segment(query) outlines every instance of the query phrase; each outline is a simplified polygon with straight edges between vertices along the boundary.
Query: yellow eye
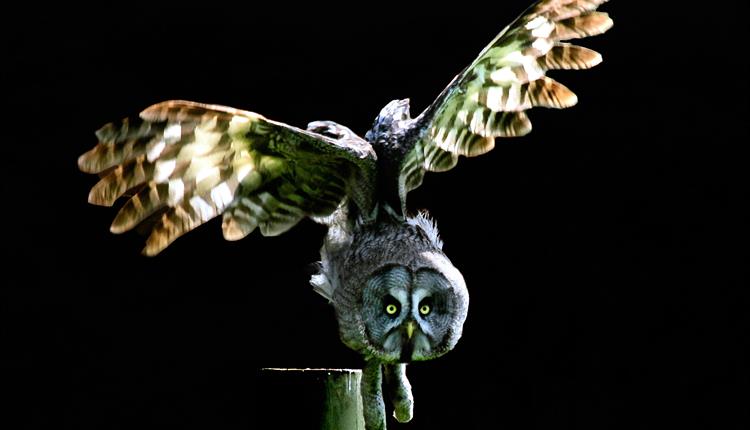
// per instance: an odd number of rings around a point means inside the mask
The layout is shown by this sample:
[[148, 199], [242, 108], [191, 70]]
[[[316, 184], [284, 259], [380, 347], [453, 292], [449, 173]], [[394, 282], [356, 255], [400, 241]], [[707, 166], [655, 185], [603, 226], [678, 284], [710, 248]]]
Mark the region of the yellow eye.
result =
[[420, 306], [419, 311], [421, 315], [425, 315], [425, 316], [429, 314], [431, 310], [431, 308], [429, 305], [425, 304], [424, 304]]
[[394, 304], [388, 304], [386, 307], [386, 313], [389, 315], [395, 315], [398, 311], [398, 309], [396, 305]]

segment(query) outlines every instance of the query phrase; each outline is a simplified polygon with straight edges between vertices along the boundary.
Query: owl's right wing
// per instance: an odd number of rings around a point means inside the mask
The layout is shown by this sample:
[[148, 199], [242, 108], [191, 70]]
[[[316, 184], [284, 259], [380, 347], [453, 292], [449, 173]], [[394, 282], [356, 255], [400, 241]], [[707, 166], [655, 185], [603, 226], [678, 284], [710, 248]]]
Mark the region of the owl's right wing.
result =
[[154, 221], [143, 254], [156, 255], [180, 236], [223, 213], [222, 233], [227, 240], [240, 240], [257, 227], [266, 236], [282, 234], [307, 216], [323, 217], [331, 214], [346, 198], [350, 198], [364, 212], [372, 211], [372, 190], [377, 160], [372, 147], [362, 139], [352, 135], [337, 139], [272, 121], [254, 113], [221, 106], [182, 101], [167, 101], [150, 107], [142, 112], [139, 119], [125, 120], [118, 125], [108, 124], [97, 132], [99, 144], [80, 157], [78, 163], [81, 171], [103, 175], [89, 194], [89, 203], [110, 206], [125, 193], [132, 194], [112, 222], [111, 231], [115, 233], [125, 232], [147, 220]]
[[525, 111], [533, 107], [568, 108], [577, 102], [577, 96], [563, 85], [546, 76], [546, 71], [554, 69], [586, 69], [601, 63], [601, 57], [598, 52], [562, 41], [601, 34], [612, 26], [612, 22], [606, 13], [596, 11], [597, 7], [608, 0], [539, 0], [496, 37], [463, 72], [458, 75], [432, 104], [415, 121], [416, 132], [412, 147], [402, 163], [401, 173], [402, 189], [407, 192], [418, 187], [427, 171], [440, 172], [453, 169], [460, 155], [470, 157], [481, 155], [494, 148], [496, 137], [512, 137], [525, 135], [531, 131], [531, 124]]

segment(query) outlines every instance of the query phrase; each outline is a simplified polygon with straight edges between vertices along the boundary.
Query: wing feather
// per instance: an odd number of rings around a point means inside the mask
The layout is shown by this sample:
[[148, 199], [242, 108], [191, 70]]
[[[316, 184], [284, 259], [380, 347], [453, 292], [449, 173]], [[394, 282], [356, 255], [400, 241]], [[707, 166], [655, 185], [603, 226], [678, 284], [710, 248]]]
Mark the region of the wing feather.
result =
[[602, 62], [601, 55], [593, 50], [563, 42], [567, 40], [602, 34], [612, 26], [612, 21], [606, 13], [595, 11], [605, 0], [541, 0], [533, 5], [494, 39], [480, 54], [471, 65], [458, 75], [431, 106], [417, 118], [414, 126], [420, 130], [410, 151], [402, 163], [402, 178], [408, 191], [419, 186], [425, 171], [444, 171], [456, 166], [458, 156], [474, 157], [494, 149], [495, 138], [523, 136], [533, 128], [525, 111], [535, 107], [562, 109], [577, 104], [577, 96], [564, 85], [546, 76], [546, 71], [558, 69], [588, 69]]
[[84, 172], [105, 174], [89, 193], [89, 201], [94, 204], [109, 206], [131, 190], [138, 189], [120, 209], [111, 226], [111, 232], [122, 233], [155, 218], [144, 252], [147, 256], [157, 254], [182, 235], [223, 213], [222, 230], [226, 240], [239, 240], [257, 228], [266, 236], [278, 235], [288, 230], [306, 216], [328, 216], [349, 196], [362, 211], [371, 211], [373, 203], [367, 199], [372, 193], [376, 162], [374, 152], [368, 143], [352, 134], [336, 139], [269, 120], [255, 113], [221, 106], [182, 101], [168, 101], [149, 107], [135, 120], [124, 120], [119, 124], [108, 124], [97, 132], [99, 144], [79, 158], [79, 167]]

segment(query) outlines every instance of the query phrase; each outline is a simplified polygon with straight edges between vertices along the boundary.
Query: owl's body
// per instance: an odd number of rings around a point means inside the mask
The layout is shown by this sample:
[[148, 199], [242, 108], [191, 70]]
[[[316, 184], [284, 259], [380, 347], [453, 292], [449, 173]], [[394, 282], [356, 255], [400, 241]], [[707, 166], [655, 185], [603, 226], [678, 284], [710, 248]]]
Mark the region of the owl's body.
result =
[[[450, 350], [460, 337], [468, 306], [468, 293], [461, 275], [445, 256], [435, 223], [424, 212], [412, 217], [406, 215], [405, 192], [399, 186], [400, 173], [399, 166], [409, 148], [409, 143], [421, 130], [410, 117], [408, 100], [395, 100], [384, 108], [365, 137], [372, 146], [378, 161], [376, 186], [372, 195], [372, 211], [365, 212], [355, 204], [343, 204], [329, 218], [318, 220], [328, 225], [329, 230], [321, 250], [321, 272], [310, 280], [316, 290], [333, 304], [339, 321], [341, 339], [346, 345], [368, 357], [373, 357], [384, 362], [408, 362], [433, 358]], [[350, 136], [344, 127], [330, 122], [315, 122], [307, 128], [338, 137]], [[395, 276], [399, 278], [393, 291], [372, 284], [373, 274], [380, 277]], [[384, 310], [388, 296], [397, 307], [397, 314], [367, 313], [368, 309]], [[405, 332], [408, 322], [412, 322], [416, 332], [410, 336]], [[367, 317], [374, 321], [382, 316], [382, 321], [368, 327], [366, 323]], [[426, 315], [420, 314], [419, 308], [426, 305], [431, 309]], [[439, 291], [429, 291], [432, 284], [440, 285]], [[394, 330], [378, 330], [390, 324]]]
[[[346, 345], [368, 357], [391, 363], [418, 361], [434, 358], [452, 349], [460, 336], [468, 305], [468, 293], [462, 277], [441, 250], [442, 246], [435, 226], [424, 213], [413, 218], [384, 220], [370, 224], [355, 223], [353, 230], [342, 237], [342, 232], [332, 229], [322, 249], [321, 273], [313, 277], [312, 282], [316, 290], [332, 302], [339, 322], [341, 339]], [[397, 307], [392, 315], [382, 312], [390, 303]], [[414, 332], [410, 335], [406, 332], [408, 323], [413, 324]]]
[[266, 237], [283, 233], [308, 216], [329, 227], [321, 252], [320, 272], [311, 281], [316, 291], [331, 301], [337, 316], [341, 341], [364, 356], [366, 363], [362, 391], [367, 429], [385, 428], [385, 417], [381, 387], [385, 377], [398, 421], [408, 421], [412, 414], [411, 390], [405, 375], [405, 363], [435, 358], [451, 350], [460, 338], [468, 307], [468, 293], [462, 276], [446, 257], [435, 224], [425, 213], [409, 216], [406, 194], [421, 185], [424, 173], [451, 170], [461, 156], [474, 157], [493, 149], [496, 138], [523, 136], [532, 129], [525, 111], [533, 107], [567, 108], [577, 102], [576, 95], [545, 75], [549, 69], [585, 69], [601, 63], [599, 53], [561, 41], [604, 33], [612, 24], [610, 18], [595, 9], [606, 0], [540, 0], [497, 36], [463, 72], [417, 118], [411, 118], [408, 100], [396, 100], [384, 107], [363, 139], [344, 126], [328, 121], [313, 122], [304, 130], [266, 119], [255, 113], [221, 106], [182, 101], [166, 101], [144, 110], [138, 119], [107, 125], [96, 133], [101, 143], [78, 159], [81, 170], [102, 175], [88, 197], [91, 203], [110, 206], [122, 195], [131, 196], [114, 219], [111, 230], [118, 234], [141, 224], [152, 229], [143, 253], [155, 256], [181, 235], [222, 214], [224, 238], [237, 241], [257, 229]]

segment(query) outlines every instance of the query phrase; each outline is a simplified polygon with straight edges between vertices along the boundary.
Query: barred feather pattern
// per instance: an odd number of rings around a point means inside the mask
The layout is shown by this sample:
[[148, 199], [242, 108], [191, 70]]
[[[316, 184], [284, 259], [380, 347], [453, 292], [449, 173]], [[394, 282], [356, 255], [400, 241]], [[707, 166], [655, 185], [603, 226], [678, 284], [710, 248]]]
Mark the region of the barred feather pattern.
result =
[[481, 155], [494, 148], [496, 137], [511, 137], [522, 136], [530, 132], [532, 127], [525, 111], [533, 107], [566, 108], [578, 103], [576, 95], [565, 86], [546, 76], [547, 71], [557, 69], [588, 69], [603, 61], [598, 52], [563, 41], [597, 35], [606, 32], [613, 24], [606, 13], [595, 10], [608, 0], [541, 0], [532, 6], [495, 38], [480, 54], [472, 64], [459, 74], [417, 121], [424, 129], [424, 137], [418, 142], [404, 162], [402, 170], [406, 188], [410, 190], [419, 186], [425, 171], [445, 171], [455, 166], [460, 155], [470, 157]]
[[353, 135], [335, 139], [272, 121], [254, 113], [221, 106], [182, 101], [167, 101], [143, 110], [138, 120], [125, 119], [119, 125], [108, 124], [96, 133], [100, 143], [79, 158], [79, 169], [89, 173], [100, 173], [104, 177], [90, 190], [89, 203], [110, 206], [129, 191], [134, 192], [115, 217], [110, 230], [116, 234], [128, 231], [156, 214], [162, 213], [152, 228], [143, 252], [147, 255], [156, 255], [182, 235], [223, 213], [222, 231], [227, 240], [241, 239], [257, 228], [266, 236], [282, 234], [306, 216], [326, 216], [335, 210], [347, 196], [368, 211], [371, 204], [364, 196], [370, 195], [375, 173], [375, 154], [368, 143]]

